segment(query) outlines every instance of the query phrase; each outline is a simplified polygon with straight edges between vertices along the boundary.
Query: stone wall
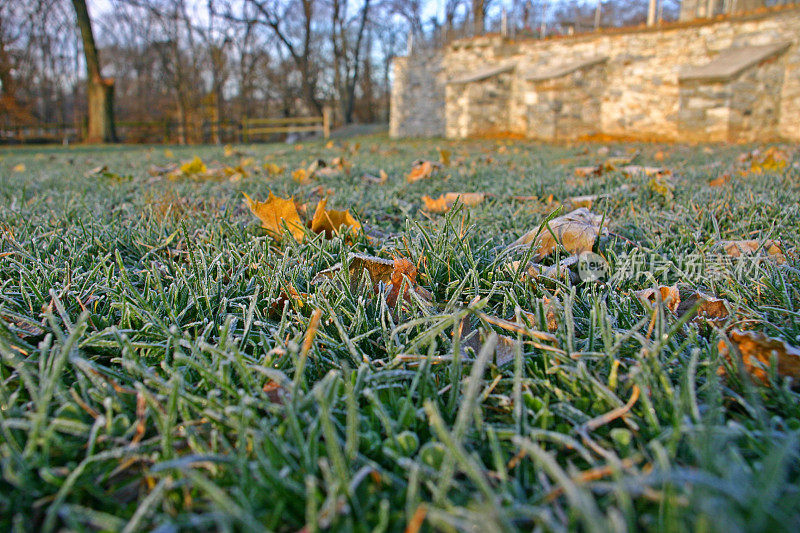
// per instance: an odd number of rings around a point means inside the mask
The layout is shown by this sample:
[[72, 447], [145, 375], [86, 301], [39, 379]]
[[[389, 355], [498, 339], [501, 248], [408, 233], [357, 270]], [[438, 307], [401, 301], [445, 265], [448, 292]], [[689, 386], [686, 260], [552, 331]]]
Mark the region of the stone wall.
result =
[[393, 65], [394, 83], [392, 88], [390, 106], [390, 136], [395, 137], [420, 137], [441, 136], [445, 130], [445, 86], [446, 80], [443, 65], [444, 51], [423, 49], [416, 52], [410, 56], [395, 58]]
[[[695, 98], [707, 98], [698, 92], [711, 91], [715, 104], [702, 112], [705, 119], [692, 139], [713, 141], [785, 138], [800, 142], [800, 6], [789, 6], [781, 9], [718, 20], [676, 24], [659, 29], [645, 28], [561, 38], [511, 42], [494, 35], [454, 42], [443, 53], [433, 72], [413, 71], [407, 59], [396, 63], [392, 114], [393, 136], [442, 135], [457, 137], [482, 134], [482, 124], [488, 124], [494, 132], [506, 121], [505, 131], [535, 138], [556, 139], [568, 138], [558, 132], [576, 126], [583, 135], [599, 134], [647, 140], [677, 140], [686, 132], [689, 101], [697, 103], [689, 93], [695, 89]], [[781, 40], [790, 46], [764, 64], [755, 64], [727, 87], [693, 87], [679, 81], [679, 73], [687, 67], [705, 65], [728, 49], [772, 44]], [[503, 82], [509, 90], [494, 91], [493, 105], [483, 105], [484, 114], [466, 102], [478, 98], [479, 86], [496, 84], [499, 80], [481, 80], [473, 84], [474, 89], [443, 90], [448, 80], [469, 77], [470, 72], [512, 61], [515, 66], [510, 81]], [[558, 71], [579, 59], [606, 56], [601, 75], [587, 78], [587, 72], [571, 73], [562, 79], [533, 83], [523, 79], [526, 72]], [[442, 117], [437, 128], [404, 128], [402, 124], [420, 122], [412, 116], [431, 117], [433, 101], [434, 96]], [[442, 84], [439, 90], [409, 91], [408, 78], [421, 78]], [[561, 109], [565, 116], [541, 117], [543, 100], [549, 100], [550, 110]], [[578, 111], [578, 101], [586, 97], [588, 105]], [[402, 109], [395, 108], [395, 102], [402, 102]], [[587, 128], [592, 121], [597, 127]], [[560, 120], [564, 127], [555, 127]]]

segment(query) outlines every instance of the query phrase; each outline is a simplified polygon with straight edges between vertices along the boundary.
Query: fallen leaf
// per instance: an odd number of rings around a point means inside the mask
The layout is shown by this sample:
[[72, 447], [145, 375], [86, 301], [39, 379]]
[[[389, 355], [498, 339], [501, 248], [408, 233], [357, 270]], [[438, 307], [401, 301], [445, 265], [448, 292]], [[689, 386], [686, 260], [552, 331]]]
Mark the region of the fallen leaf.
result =
[[[404, 301], [408, 299], [410, 290], [420, 290], [415, 285], [417, 270], [413, 263], [409, 260], [404, 258], [386, 259], [360, 254], [350, 254], [348, 261], [348, 268], [351, 286], [351, 290], [356, 290], [361, 284], [366, 274], [371, 287], [376, 294], [386, 293], [387, 304], [392, 308], [397, 302], [401, 288], [405, 281], [405, 290], [403, 296]], [[338, 263], [332, 267], [318, 273], [311, 283], [318, 283], [326, 278], [331, 279], [342, 270], [342, 264]]]
[[206, 173], [208, 169], [204, 162], [196, 155], [192, 160], [184, 163], [180, 166], [180, 170], [183, 174], [188, 176]]
[[582, 207], [589, 209], [591, 208], [594, 202], [601, 198], [605, 198], [607, 195], [586, 195], [582, 196], [577, 196], [568, 198], [564, 201], [564, 205], [569, 209], [573, 210]]
[[621, 168], [622, 173], [630, 177], [632, 176], [643, 175], [647, 177], [660, 178], [667, 178], [672, 176], [672, 171], [662, 167], [652, 167], [636, 165], [629, 165]]
[[[787, 344], [783, 340], [766, 336], [765, 334], [759, 332], [745, 331], [733, 329], [728, 336], [730, 343], [735, 349], [734, 354], [741, 354], [741, 358], [745, 371], [757, 381], [763, 384], [768, 384], [768, 374], [774, 356], [777, 360], [776, 375], [783, 377], [791, 377], [797, 383], [800, 379], [800, 349]], [[729, 344], [724, 338], [719, 341], [718, 346], [719, 353], [730, 362], [733, 360]], [[726, 375], [724, 366], [720, 366], [717, 374]]]
[[730, 173], [722, 173], [718, 177], [714, 179], [709, 182], [709, 186], [716, 187], [722, 186], [729, 182], [731, 178]]
[[93, 168], [84, 173], [84, 177], [88, 178], [93, 177], [100, 177], [104, 173], [108, 171], [107, 165], [102, 165]]
[[522, 270], [520, 261], [513, 261], [507, 265], [512, 274], [518, 276], [523, 280], [537, 280], [540, 278], [547, 278], [553, 280], [569, 280], [573, 283], [577, 282], [578, 278], [570, 269], [569, 267], [577, 262], [577, 256], [571, 256], [563, 259], [558, 265], [544, 265], [536, 263], [530, 263]]
[[459, 193], [451, 192], [441, 195], [438, 199], [433, 199], [426, 195], [422, 197], [426, 210], [432, 213], [442, 214], [448, 212], [456, 202], [460, 199], [461, 203], [469, 207], [473, 207], [478, 205], [484, 201], [485, 197], [485, 193]]
[[768, 239], [762, 242], [757, 240], [738, 240], [720, 241], [719, 244], [725, 252], [732, 257], [738, 258], [744, 256], [751, 256], [760, 253], [780, 264], [786, 263], [786, 258], [784, 254], [779, 241]]
[[661, 303], [667, 307], [671, 312], [675, 313], [681, 301], [680, 295], [677, 286], [660, 286], [657, 288], [648, 288], [634, 292], [640, 302], [649, 310], [653, 310], [660, 298]]
[[15, 172], [23, 172], [27, 169], [26, 168], [25, 164], [21, 163], [20, 163], [16, 165], [11, 169]]
[[263, 391], [271, 403], [279, 405], [284, 405], [289, 393], [282, 385], [275, 381], [268, 381], [263, 387]]
[[412, 170], [407, 177], [407, 183], [413, 183], [422, 179], [431, 177], [438, 168], [439, 164], [429, 161], [418, 161], [414, 163]]
[[602, 166], [598, 165], [593, 166], [588, 166], [576, 167], [574, 170], [574, 174], [579, 177], [584, 177], [597, 176], [601, 175], [603, 171]]
[[330, 140], [326, 143], [325, 148], [327, 149], [331, 149], [335, 147], [334, 142], [331, 140]]
[[45, 334], [45, 331], [33, 321], [31, 320], [0, 315], [0, 319], [14, 326], [17, 330], [17, 334], [22, 338], [35, 337], [39, 337]]
[[698, 307], [691, 317], [691, 321], [696, 323], [707, 322], [713, 325], [719, 325], [725, 321], [730, 315], [730, 311], [725, 300], [708, 295], [696, 291], [681, 300], [675, 311], [679, 318], [689, 313], [697, 304]]
[[448, 150], [440, 148], [438, 148], [439, 155], [441, 164], [445, 166], [450, 166], [452, 152]]
[[310, 173], [304, 168], [298, 168], [292, 172], [292, 179], [296, 182], [300, 183], [304, 183], [308, 181], [311, 177], [311, 173]]
[[595, 214], [584, 208], [579, 208], [571, 212], [551, 220], [547, 225], [552, 232], [547, 227], [534, 229], [528, 232], [514, 242], [509, 248], [518, 247], [529, 244], [535, 241], [538, 250], [533, 260], [537, 262], [553, 252], [559, 242], [571, 254], [579, 254], [587, 251], [591, 251], [601, 231], [602, 216]]
[[370, 174], [364, 174], [363, 179], [367, 182], [380, 185], [385, 183], [388, 178], [388, 174], [384, 170], [380, 170], [378, 178]]
[[277, 298], [273, 300], [268, 311], [269, 316], [273, 318], [280, 318], [281, 315], [287, 302], [293, 305], [298, 309], [302, 309], [305, 305], [306, 300], [310, 297], [308, 294], [298, 292], [291, 282], [286, 289], [281, 292]]
[[673, 198], [674, 184], [666, 179], [659, 176], [651, 178], [648, 182], [648, 188], [653, 192], [661, 196], [666, 200], [671, 201]]
[[270, 235], [280, 241], [284, 232], [283, 225], [284, 223], [294, 237], [298, 242], [302, 242], [305, 233], [293, 198], [285, 199], [275, 196], [270, 192], [267, 202], [261, 202], [253, 201], [245, 192], [244, 194], [246, 203], [250, 209], [262, 222], [262, 226]]
[[757, 150], [752, 152], [753, 156], [750, 168], [750, 172], [758, 175], [767, 172], [781, 172], [787, 165], [788, 155], [775, 147], [771, 147], [761, 153]]
[[325, 233], [327, 238], [331, 238], [335, 234], [339, 234], [341, 226], [346, 226], [349, 228], [343, 233], [356, 235], [361, 229], [361, 224], [350, 214], [348, 209], [344, 211], [330, 210], [326, 210], [327, 198], [323, 198], [317, 205], [311, 223], [311, 230], [316, 233]]
[[274, 176], [281, 174], [285, 171], [286, 166], [278, 166], [277, 164], [270, 162], [266, 162], [263, 167], [264, 169], [269, 175]]
[[169, 149], [165, 149], [164, 152], [164, 156], [167, 158], [174, 158], [174, 156], [173, 152]]

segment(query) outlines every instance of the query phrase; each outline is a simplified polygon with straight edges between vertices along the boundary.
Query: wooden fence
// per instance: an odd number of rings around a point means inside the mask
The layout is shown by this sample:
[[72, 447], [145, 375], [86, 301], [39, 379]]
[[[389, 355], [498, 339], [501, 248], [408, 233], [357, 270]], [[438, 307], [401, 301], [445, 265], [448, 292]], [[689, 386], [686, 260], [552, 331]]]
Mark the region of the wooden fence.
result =
[[[149, 121], [116, 121], [115, 126], [118, 139], [124, 143], [179, 144], [182, 137], [190, 142], [198, 142], [208, 144], [266, 141], [273, 134], [304, 132], [321, 132], [326, 139], [330, 136], [331, 122], [330, 109], [325, 107], [322, 116], [307, 117], [253, 118], [247, 117], [240, 121], [205, 121], [200, 124], [188, 126], [188, 131], [182, 132], [180, 123], [171, 120]], [[86, 125], [77, 126], [73, 124], [37, 124], [35, 125], [0, 125], [0, 144], [62, 143], [69, 144], [80, 142], [86, 135]]]
[[242, 138], [245, 143], [250, 142], [254, 136], [270, 135], [277, 133], [291, 133], [320, 131], [325, 139], [329, 138], [330, 134], [330, 108], [324, 107], [322, 116], [310, 117], [253, 118], [245, 117], [242, 122]]

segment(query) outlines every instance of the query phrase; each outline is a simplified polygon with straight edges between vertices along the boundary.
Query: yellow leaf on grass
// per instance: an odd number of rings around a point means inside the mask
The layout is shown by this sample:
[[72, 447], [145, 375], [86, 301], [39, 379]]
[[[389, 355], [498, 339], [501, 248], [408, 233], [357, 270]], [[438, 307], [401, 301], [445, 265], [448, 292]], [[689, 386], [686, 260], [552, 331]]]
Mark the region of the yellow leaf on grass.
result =
[[279, 166], [272, 162], [264, 163], [263, 169], [271, 176], [282, 174], [285, 170], [285, 166]]
[[26, 166], [22, 163], [20, 163], [16, 165], [11, 169], [15, 172], [23, 172], [26, 170]]
[[332, 238], [333, 235], [340, 233], [341, 226], [346, 226], [349, 228], [343, 233], [357, 234], [361, 227], [360, 223], [347, 211], [326, 210], [327, 198], [323, 198], [317, 205], [311, 223], [311, 230], [316, 233], [325, 233], [327, 238]]
[[512, 243], [511, 248], [522, 246], [535, 242], [538, 250], [533, 260], [538, 262], [556, 249], [557, 243], [561, 243], [570, 254], [579, 254], [583, 252], [591, 251], [602, 230], [601, 223], [604, 217], [593, 213], [585, 208], [580, 208], [551, 220], [546, 227], [533, 229]]
[[303, 227], [295, 204], [293, 198], [285, 199], [277, 197], [270, 192], [267, 202], [258, 202], [253, 200], [245, 193], [243, 193], [245, 198], [246, 203], [252, 212], [261, 220], [263, 228], [273, 237], [280, 240], [284, 233], [284, 223], [292, 235], [298, 242], [302, 242], [304, 235]]
[[419, 161], [414, 164], [411, 172], [408, 174], [407, 179], [408, 183], [413, 183], [422, 179], [431, 177], [438, 167], [438, 164], [428, 161]]
[[757, 240], [739, 240], [721, 241], [719, 244], [728, 255], [737, 258], [744, 256], [751, 256], [760, 253], [772, 259], [778, 264], [782, 264], [786, 262], [786, 258], [784, 254], [779, 241], [768, 239], [762, 242]]
[[174, 156], [173, 152], [169, 149], [165, 149], [164, 152], [164, 156], [167, 158], [174, 158]]
[[292, 172], [292, 179], [299, 183], [305, 183], [310, 179], [311, 175], [306, 169], [302, 168], [298, 168]]
[[181, 172], [186, 175], [191, 175], [202, 174], [207, 172], [207, 168], [204, 162], [196, 155], [191, 161], [183, 163], [180, 168]]
[[[744, 368], [758, 383], [767, 384], [769, 372], [774, 357], [777, 363], [775, 370], [778, 376], [794, 378], [796, 384], [800, 379], [800, 349], [787, 344], [782, 340], [770, 337], [760, 332], [745, 331], [733, 329], [729, 334], [730, 345], [725, 339], [721, 339], [718, 344], [719, 353], [729, 361], [733, 363], [734, 358], [743, 364]], [[723, 375], [727, 373], [722, 365], [718, 370], [718, 374]], [[730, 350], [731, 344], [736, 350]], [[738, 354], [741, 354], [741, 361], [739, 361]]]
[[422, 197], [426, 210], [432, 213], [442, 214], [448, 212], [459, 199], [465, 205], [471, 207], [476, 206], [483, 202], [485, 198], [485, 193], [459, 193], [451, 192], [442, 195], [438, 198], [434, 199], [426, 195]]
[[786, 153], [774, 147], [769, 147], [762, 155], [758, 150], [754, 151], [752, 159], [750, 171], [754, 174], [761, 174], [765, 172], [781, 172], [787, 165], [787, 159], [788, 157]]

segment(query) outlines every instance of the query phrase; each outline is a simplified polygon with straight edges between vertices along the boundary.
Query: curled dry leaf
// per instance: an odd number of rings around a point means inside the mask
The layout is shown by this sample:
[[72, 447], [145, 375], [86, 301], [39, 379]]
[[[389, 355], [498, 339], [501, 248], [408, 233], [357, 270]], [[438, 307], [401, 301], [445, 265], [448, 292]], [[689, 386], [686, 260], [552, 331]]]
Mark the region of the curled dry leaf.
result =
[[438, 199], [434, 199], [426, 195], [422, 197], [426, 210], [432, 213], [442, 214], [448, 212], [456, 202], [460, 199], [461, 203], [470, 207], [476, 206], [483, 202], [485, 198], [485, 193], [459, 193], [452, 192], [441, 195]]
[[696, 310], [692, 315], [691, 320], [696, 323], [707, 322], [713, 325], [721, 325], [730, 315], [730, 311], [725, 300], [708, 295], [696, 291], [681, 300], [675, 311], [680, 318], [690, 312], [696, 306], [698, 306]]
[[267, 202], [259, 202], [253, 200], [244, 192], [245, 201], [250, 209], [262, 222], [262, 226], [270, 235], [278, 240], [282, 239], [283, 233], [283, 227], [284, 223], [294, 237], [298, 242], [302, 242], [304, 236], [304, 232], [300, 218], [293, 198], [285, 199], [277, 197], [270, 192]]
[[650, 310], [654, 309], [659, 299], [663, 305], [673, 313], [677, 312], [681, 300], [678, 288], [674, 286], [660, 286], [657, 288], [649, 288], [641, 290], [635, 292], [635, 294], [644, 307]]
[[407, 177], [407, 183], [413, 183], [423, 179], [431, 177], [441, 164], [429, 161], [416, 161]]
[[341, 226], [347, 226], [348, 229], [343, 233], [355, 235], [361, 230], [361, 224], [350, 214], [348, 209], [344, 211], [330, 210], [326, 209], [327, 198], [323, 198], [317, 205], [311, 223], [311, 230], [316, 233], [325, 233], [326, 238], [331, 238], [335, 234], [339, 234]]
[[[768, 384], [769, 369], [772, 364], [773, 357], [777, 359], [776, 375], [783, 377], [792, 377], [796, 383], [800, 381], [800, 349], [787, 344], [782, 340], [775, 338], [769, 337], [759, 332], [732, 330], [728, 336], [730, 343], [741, 356], [741, 362], [749, 375], [762, 384]], [[720, 354], [730, 362], [733, 360], [729, 344], [724, 338], [719, 341], [718, 347]], [[718, 370], [718, 374], [725, 375], [725, 369], [722, 365]], [[738, 361], [738, 353], [735, 357]]]
[[752, 240], [740, 240], [720, 241], [719, 245], [726, 253], [732, 257], [752, 256], [758, 253], [765, 255], [779, 264], [786, 263], [786, 258], [784, 254], [779, 241], [770, 239], [764, 241]]
[[[400, 294], [401, 286], [405, 285], [403, 299], [408, 300], [410, 296], [409, 291], [414, 289], [417, 270], [414, 264], [409, 260], [405, 258], [386, 259], [360, 254], [351, 254], [348, 259], [348, 268], [351, 286], [351, 290], [357, 289], [366, 279], [375, 293], [380, 294], [386, 291], [386, 301], [391, 308], [396, 304]], [[311, 283], [318, 283], [326, 279], [331, 279], [342, 270], [342, 264], [338, 263], [332, 267], [318, 273]]]
[[579, 254], [583, 252], [591, 251], [599, 235], [606, 228], [601, 228], [602, 216], [591, 212], [585, 208], [579, 208], [552, 220], [548, 224], [550, 230], [546, 227], [533, 229], [515, 241], [509, 248], [518, 247], [533, 243], [539, 248], [533, 259], [537, 262], [553, 252], [559, 242], [571, 254]]

